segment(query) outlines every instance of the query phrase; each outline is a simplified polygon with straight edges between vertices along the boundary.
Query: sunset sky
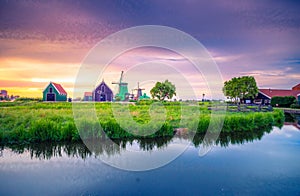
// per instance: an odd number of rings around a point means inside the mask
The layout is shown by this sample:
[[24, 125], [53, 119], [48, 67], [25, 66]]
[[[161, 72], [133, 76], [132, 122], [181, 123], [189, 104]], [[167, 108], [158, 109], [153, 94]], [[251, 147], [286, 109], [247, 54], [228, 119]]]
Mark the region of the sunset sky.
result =
[[[107, 36], [123, 29], [140, 25], [163, 25], [178, 29], [191, 35], [204, 45], [216, 62], [225, 81], [235, 76], [250, 75], [254, 76], [260, 88], [284, 88], [288, 89], [300, 82], [300, 1], [268, 1], [264, 0], [240, 1], [198, 1], [194, 0], [180, 1], [120, 1], [49, 1], [7, 1], [1, 0], [0, 8], [0, 89], [7, 89], [9, 94], [31, 97], [41, 97], [43, 88], [51, 81], [61, 84], [72, 97], [74, 83], [79, 67], [87, 54], [97, 43]], [[172, 53], [155, 49], [148, 48], [129, 52], [115, 61], [111, 76], [106, 76], [105, 80], [112, 88], [111, 81], [118, 80], [121, 68], [118, 64], [134, 64], [144, 56], [148, 59], [157, 59], [158, 55], [165, 63], [170, 64], [176, 62], [179, 67], [186, 65]], [[200, 84], [195, 86], [199, 96], [204, 92]], [[143, 70], [136, 69], [136, 74], [144, 74]], [[134, 88], [136, 84], [131, 84], [130, 89]], [[194, 79], [192, 84], [198, 84]]]

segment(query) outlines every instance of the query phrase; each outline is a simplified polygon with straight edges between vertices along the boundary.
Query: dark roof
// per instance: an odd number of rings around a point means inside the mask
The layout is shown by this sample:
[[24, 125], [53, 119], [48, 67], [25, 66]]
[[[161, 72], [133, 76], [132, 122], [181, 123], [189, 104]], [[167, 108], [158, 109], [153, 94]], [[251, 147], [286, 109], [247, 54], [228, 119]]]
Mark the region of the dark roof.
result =
[[59, 94], [67, 95], [67, 93], [61, 85], [57, 83], [51, 82], [49, 83], [52, 83], [54, 87], [55, 87]]
[[275, 97], [273, 96], [278, 96], [282, 97], [287, 96], [293, 96], [297, 98], [297, 96], [300, 92], [300, 90], [289, 90], [273, 89], [259, 89], [259, 93], [260, 92], [266, 96], [270, 98]]
[[110, 91], [112, 92], [111, 88], [104, 82], [104, 80], [102, 80], [102, 82], [92, 91], [95, 92], [95, 90], [99, 88], [101, 85], [105, 85], [109, 90]]

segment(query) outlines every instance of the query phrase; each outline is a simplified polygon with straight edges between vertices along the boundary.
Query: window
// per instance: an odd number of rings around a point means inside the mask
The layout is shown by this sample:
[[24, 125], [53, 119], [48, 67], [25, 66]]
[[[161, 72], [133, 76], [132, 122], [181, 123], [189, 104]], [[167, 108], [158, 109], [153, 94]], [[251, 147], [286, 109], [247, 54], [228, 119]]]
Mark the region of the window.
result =
[[105, 88], [103, 84], [101, 87], [101, 91], [104, 92]]
[[50, 86], [49, 91], [51, 94], [53, 90], [52, 91], [52, 87], [51, 88]]

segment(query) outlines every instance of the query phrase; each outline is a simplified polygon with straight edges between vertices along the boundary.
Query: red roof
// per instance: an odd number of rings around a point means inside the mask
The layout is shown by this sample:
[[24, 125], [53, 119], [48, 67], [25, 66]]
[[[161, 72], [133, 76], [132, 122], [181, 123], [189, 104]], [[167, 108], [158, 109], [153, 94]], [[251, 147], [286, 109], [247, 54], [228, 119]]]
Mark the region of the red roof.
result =
[[90, 96], [92, 96], [92, 92], [85, 92], [84, 95], [85, 97]]
[[294, 86], [293, 88], [292, 86], [292, 90], [299, 90], [300, 92], [300, 82], [299, 84]]
[[67, 95], [67, 93], [61, 85], [53, 82], [51, 82], [56, 89], [59, 93], [60, 94]]
[[287, 96], [293, 96], [297, 98], [297, 96], [300, 92], [300, 90], [288, 90], [272, 89], [259, 89], [259, 93], [260, 92], [270, 98], [275, 97], [273, 96], [278, 96], [282, 97]]

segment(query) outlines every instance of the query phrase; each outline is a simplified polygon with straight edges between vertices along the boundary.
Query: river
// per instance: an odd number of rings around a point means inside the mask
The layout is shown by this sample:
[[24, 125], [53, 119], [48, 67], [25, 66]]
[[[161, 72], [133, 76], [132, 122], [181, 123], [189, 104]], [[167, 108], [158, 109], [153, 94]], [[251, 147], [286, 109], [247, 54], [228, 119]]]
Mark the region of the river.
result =
[[124, 145], [108, 146], [103, 145], [97, 153], [92, 152], [81, 143], [38, 144], [34, 145], [2, 146], [0, 152], [0, 195], [113, 195], [120, 194], [124, 195], [141, 194], [145, 195], [188, 194], [217, 194], [230, 195], [234, 194], [251, 195], [279, 194], [283, 195], [300, 195], [300, 136], [299, 123], [287, 122], [282, 128], [275, 127], [271, 130], [239, 134], [221, 135], [212, 150], [203, 157], [197, 156], [203, 136], [198, 136], [193, 139], [184, 153], [166, 165], [153, 170], [136, 172], [118, 169], [102, 162], [99, 158], [103, 153], [113, 157], [119, 156], [122, 149], [133, 148], [148, 152], [162, 151], [173, 147], [177, 140], [189, 140], [179, 137], [151, 140], [115, 141]]

